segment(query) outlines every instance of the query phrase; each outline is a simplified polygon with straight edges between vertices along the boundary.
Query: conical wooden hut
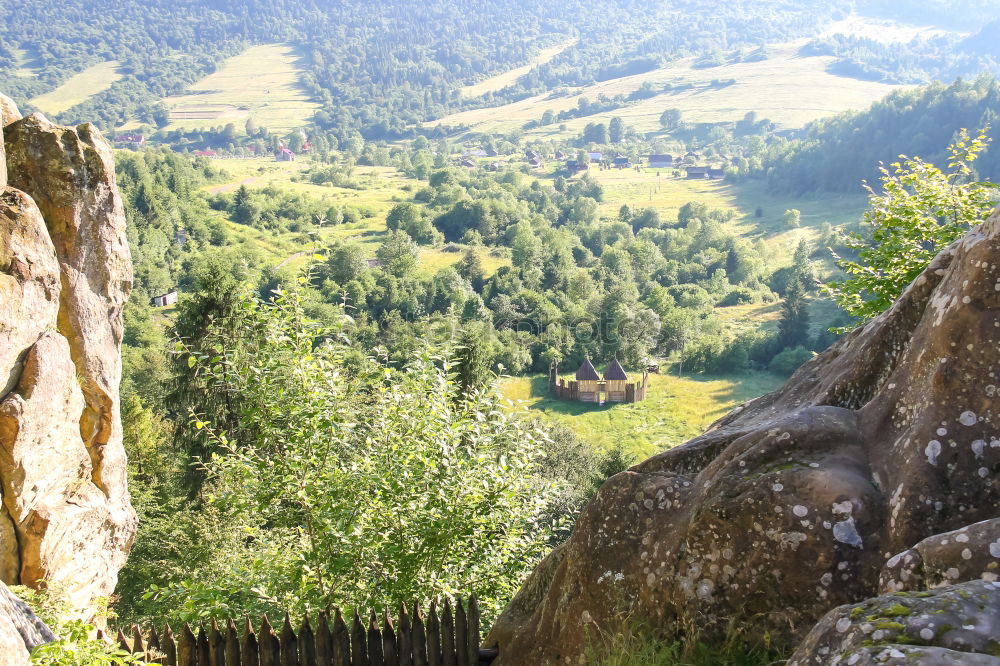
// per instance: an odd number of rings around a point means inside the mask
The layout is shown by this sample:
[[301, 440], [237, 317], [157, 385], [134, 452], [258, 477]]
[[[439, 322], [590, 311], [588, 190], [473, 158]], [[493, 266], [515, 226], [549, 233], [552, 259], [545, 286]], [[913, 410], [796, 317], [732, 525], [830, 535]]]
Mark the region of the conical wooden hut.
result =
[[604, 374], [606, 398], [607, 402], [626, 402], [626, 386], [628, 382], [628, 376], [620, 362], [615, 358], [607, 367]]
[[578, 385], [578, 400], [584, 402], [598, 402], [600, 390], [599, 385], [600, 381], [600, 376], [589, 359], [586, 359], [576, 373], [576, 378]]

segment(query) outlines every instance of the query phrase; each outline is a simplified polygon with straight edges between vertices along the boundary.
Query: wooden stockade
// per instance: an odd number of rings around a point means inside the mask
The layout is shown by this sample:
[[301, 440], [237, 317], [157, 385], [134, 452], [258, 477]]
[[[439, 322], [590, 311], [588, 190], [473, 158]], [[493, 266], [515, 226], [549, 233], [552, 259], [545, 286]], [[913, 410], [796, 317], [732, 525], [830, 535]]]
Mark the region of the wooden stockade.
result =
[[474, 596], [465, 608], [460, 599], [453, 609], [447, 600], [440, 611], [433, 602], [425, 615], [416, 604], [411, 614], [401, 605], [395, 625], [386, 611], [380, 619], [373, 610], [366, 622], [355, 612], [349, 625], [338, 608], [332, 614], [320, 613], [313, 623], [307, 615], [296, 632], [288, 615], [279, 629], [273, 627], [265, 614], [256, 633], [249, 618], [240, 619], [240, 629], [232, 618], [221, 626], [214, 620], [208, 628], [202, 625], [196, 630], [186, 623], [177, 634], [167, 625], [159, 635], [155, 628], [145, 631], [135, 624], [128, 635], [120, 628], [117, 633], [117, 641], [121, 648], [142, 656], [151, 663], [172, 666], [477, 666], [490, 664], [498, 654], [497, 649], [480, 649], [479, 644], [479, 608]]

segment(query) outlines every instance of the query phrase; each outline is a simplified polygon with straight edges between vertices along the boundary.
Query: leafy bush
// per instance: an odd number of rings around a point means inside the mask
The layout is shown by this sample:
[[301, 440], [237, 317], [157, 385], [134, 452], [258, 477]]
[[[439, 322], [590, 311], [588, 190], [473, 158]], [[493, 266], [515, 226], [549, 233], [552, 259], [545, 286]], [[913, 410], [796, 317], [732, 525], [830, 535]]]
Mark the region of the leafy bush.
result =
[[147, 666], [145, 661], [96, 637], [96, 628], [77, 618], [72, 618], [72, 612], [62, 591], [45, 587], [39, 590], [21, 586], [12, 586], [11, 590], [31, 607], [36, 614], [52, 631], [56, 638], [53, 642], [36, 647], [31, 654], [31, 664], [35, 666]]
[[847, 247], [858, 251], [858, 261], [836, 257], [838, 265], [848, 274], [847, 279], [829, 284], [827, 289], [841, 306], [861, 324], [888, 308], [940, 251], [988, 217], [996, 204], [997, 184], [975, 181], [972, 164], [989, 143], [984, 129], [973, 139], [962, 129], [957, 140], [949, 147], [951, 172], [946, 173], [916, 157], [893, 165], [893, 172], [880, 167], [883, 194], [878, 194], [869, 186], [869, 207], [863, 219], [872, 231], [869, 239], [853, 233], [846, 238]]
[[210, 475], [209, 498], [243, 539], [228, 542], [214, 555], [211, 569], [192, 571], [188, 579], [149, 593], [163, 603], [174, 602], [185, 619], [228, 616], [237, 612], [302, 612], [339, 604], [350, 608], [381, 607], [443, 595], [478, 593], [487, 625], [543, 552], [550, 530], [542, 521], [553, 486], [537, 477], [542, 437], [535, 427], [508, 413], [494, 389], [458, 391], [448, 352], [415, 351], [408, 367], [400, 371], [370, 359], [358, 360], [344, 329], [325, 330], [306, 316], [298, 292], [278, 293], [267, 303], [246, 297], [226, 326], [211, 326], [200, 348], [208, 353], [181, 352], [205, 391], [225, 394], [236, 407], [230, 422], [212, 423], [199, 416], [193, 424], [214, 443], [214, 454], [203, 463]]
[[787, 348], [773, 357], [768, 367], [769, 371], [776, 375], [784, 377], [789, 377], [803, 364], [812, 358], [813, 353], [801, 346], [793, 348]]

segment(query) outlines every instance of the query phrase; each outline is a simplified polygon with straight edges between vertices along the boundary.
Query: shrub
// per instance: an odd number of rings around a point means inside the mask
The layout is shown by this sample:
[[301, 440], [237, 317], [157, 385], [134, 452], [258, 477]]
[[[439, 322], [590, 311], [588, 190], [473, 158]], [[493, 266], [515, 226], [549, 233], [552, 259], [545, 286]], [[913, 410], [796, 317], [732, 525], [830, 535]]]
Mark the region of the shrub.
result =
[[803, 364], [812, 358], [814, 354], [802, 346], [798, 346], [794, 348], [787, 348], [773, 357], [768, 367], [769, 371], [773, 374], [784, 377], [789, 377]]

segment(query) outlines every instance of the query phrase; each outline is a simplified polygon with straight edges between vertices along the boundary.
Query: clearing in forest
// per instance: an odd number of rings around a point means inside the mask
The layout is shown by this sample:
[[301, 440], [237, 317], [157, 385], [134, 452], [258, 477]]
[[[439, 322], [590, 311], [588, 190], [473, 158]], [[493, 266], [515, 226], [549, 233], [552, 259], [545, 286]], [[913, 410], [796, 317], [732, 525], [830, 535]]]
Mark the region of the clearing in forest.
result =
[[216, 71], [189, 87], [185, 94], [166, 98], [165, 102], [170, 111], [170, 123], [167, 129], [204, 129], [234, 123], [241, 131], [247, 119], [252, 118], [257, 125], [273, 132], [283, 133], [304, 125], [319, 106], [308, 98], [306, 91], [300, 85], [300, 57], [293, 47], [283, 44], [254, 46], [234, 57], [230, 58]]
[[[119, 61], [108, 61], [91, 67], [73, 76], [55, 89], [49, 92], [31, 99], [30, 103], [44, 113], [51, 115], [57, 114], [85, 101], [92, 96], [107, 90], [112, 84], [123, 77], [118, 71], [120, 65]], [[23, 66], [18, 72], [26, 71]]]
[[428, 125], [464, 125], [477, 132], [512, 130], [540, 117], [547, 110], [558, 112], [576, 108], [581, 97], [593, 101], [601, 94], [611, 97], [620, 94], [630, 95], [648, 82], [657, 94], [640, 102], [605, 112], [565, 121], [565, 132], [559, 129], [560, 122], [532, 130], [527, 135], [542, 138], [578, 135], [589, 122], [608, 122], [617, 115], [640, 132], [660, 131], [659, 118], [665, 109], [679, 108], [687, 122], [723, 122], [741, 120], [747, 112], [754, 111], [786, 128], [801, 127], [813, 120], [846, 111], [864, 108], [900, 86], [839, 76], [826, 71], [835, 58], [826, 56], [801, 57], [799, 51], [807, 39], [769, 47], [767, 60], [730, 64], [706, 68], [695, 68], [692, 57], [646, 73], [623, 77], [569, 90], [566, 95], [542, 94], [503, 106], [466, 111], [446, 116]]
[[[637, 461], [681, 443], [701, 433], [713, 422], [741, 403], [776, 389], [784, 383], [783, 379], [765, 372], [748, 372], [738, 375], [715, 377], [696, 375], [650, 374], [646, 401], [631, 404], [619, 403], [602, 405], [557, 400], [548, 395], [548, 379], [544, 376], [513, 377], [502, 380], [500, 388], [505, 397], [550, 421], [560, 422], [569, 427], [582, 439], [600, 450], [619, 448]], [[628, 369], [631, 375], [641, 376]]]
[[491, 92], [497, 92], [514, 83], [520, 78], [528, 73], [534, 67], [548, 62], [568, 48], [574, 45], [579, 40], [570, 40], [555, 46], [543, 49], [539, 53], [529, 64], [508, 71], [497, 75], [478, 83], [460, 88], [460, 94], [464, 97], [476, 97]]

